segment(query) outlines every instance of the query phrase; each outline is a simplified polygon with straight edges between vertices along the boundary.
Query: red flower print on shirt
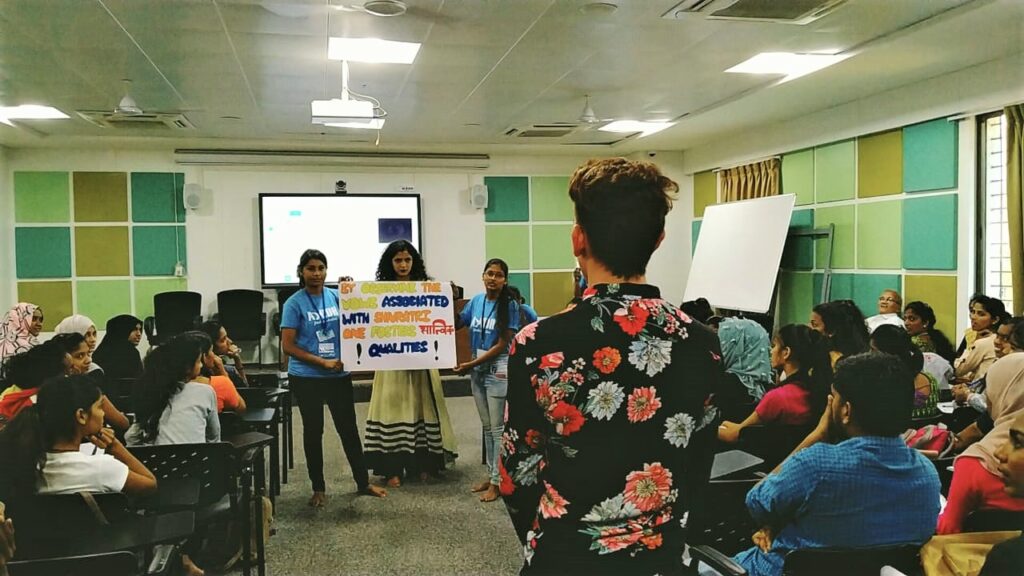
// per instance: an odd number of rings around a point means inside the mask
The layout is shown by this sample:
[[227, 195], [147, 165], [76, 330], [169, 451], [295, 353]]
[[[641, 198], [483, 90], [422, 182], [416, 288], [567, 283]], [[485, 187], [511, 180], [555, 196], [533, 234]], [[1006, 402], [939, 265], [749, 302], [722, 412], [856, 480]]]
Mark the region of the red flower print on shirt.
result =
[[564, 361], [564, 354], [561, 352], [554, 352], [546, 355], [542, 357], [539, 367], [540, 369], [553, 368], [557, 368], [561, 366]]
[[581, 299], [585, 300], [597, 294], [596, 288], [588, 287], [582, 292]]
[[559, 401], [549, 408], [547, 414], [548, 418], [555, 426], [556, 431], [563, 436], [568, 436], [580, 430], [585, 421], [585, 418], [575, 405], [565, 402]]
[[641, 332], [645, 326], [649, 315], [649, 311], [637, 302], [633, 302], [626, 308], [621, 308], [615, 311], [613, 318], [625, 333], [631, 336], [635, 336]]
[[543, 434], [536, 430], [530, 428], [527, 432], [524, 440], [527, 445], [534, 449], [538, 449], [544, 442], [544, 438]]
[[566, 392], [561, 388], [553, 388], [545, 380], [540, 385], [536, 387], [535, 392], [536, 401], [541, 408], [547, 409], [564, 398]]
[[499, 492], [503, 495], [508, 496], [513, 494], [515, 490], [515, 485], [512, 479], [508, 473], [501, 459], [499, 459], [498, 463], [500, 479]]
[[535, 334], [537, 327], [537, 321], [522, 328], [514, 337], [514, 341], [522, 345], [526, 345], [527, 341], [535, 338]]
[[646, 546], [650, 550], [654, 550], [662, 545], [662, 535], [659, 533], [655, 534], [641, 538], [640, 542]]
[[625, 549], [637, 543], [644, 534], [641, 532], [627, 532], [629, 533], [611, 535], [602, 537], [597, 540], [601, 547], [603, 553], [614, 552]]
[[621, 362], [621, 354], [617, 349], [610, 347], [604, 347], [594, 352], [593, 357], [593, 364], [602, 374], [609, 374], [613, 372]]
[[626, 479], [626, 487], [624, 493], [625, 499], [642, 512], [649, 512], [661, 508], [672, 490], [672, 472], [665, 468], [660, 463], [644, 464], [644, 470], [631, 472]]
[[541, 515], [545, 518], [558, 518], [564, 515], [567, 511], [567, 505], [571, 503], [560, 495], [548, 482], [544, 482], [546, 489], [540, 498], [539, 507]]
[[643, 422], [651, 418], [662, 405], [660, 399], [656, 395], [656, 391], [654, 387], [642, 387], [634, 390], [628, 397], [627, 410], [627, 416], [629, 421], [633, 423]]

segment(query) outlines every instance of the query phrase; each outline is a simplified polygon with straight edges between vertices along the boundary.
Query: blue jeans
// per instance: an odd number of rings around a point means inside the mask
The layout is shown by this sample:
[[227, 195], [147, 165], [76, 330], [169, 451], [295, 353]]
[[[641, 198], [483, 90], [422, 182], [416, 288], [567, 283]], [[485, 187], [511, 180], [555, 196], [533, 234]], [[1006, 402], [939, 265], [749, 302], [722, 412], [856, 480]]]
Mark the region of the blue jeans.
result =
[[474, 369], [470, 373], [472, 392], [483, 427], [485, 454], [491, 484], [500, 485], [500, 475], [498, 469], [498, 460], [501, 455], [501, 441], [503, 430], [507, 389], [507, 369], [508, 355], [502, 355], [492, 362]]

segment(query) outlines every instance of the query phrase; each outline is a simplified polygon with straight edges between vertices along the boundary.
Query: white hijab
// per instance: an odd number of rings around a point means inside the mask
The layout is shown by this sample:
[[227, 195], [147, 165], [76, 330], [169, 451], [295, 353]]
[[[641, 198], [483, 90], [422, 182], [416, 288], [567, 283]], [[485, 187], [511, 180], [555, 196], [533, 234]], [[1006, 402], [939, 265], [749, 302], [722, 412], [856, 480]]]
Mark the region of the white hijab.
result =
[[62, 334], [77, 333], [85, 336], [89, 328], [95, 328], [94, 322], [89, 318], [83, 315], [76, 314], [65, 318], [55, 326], [55, 333]]

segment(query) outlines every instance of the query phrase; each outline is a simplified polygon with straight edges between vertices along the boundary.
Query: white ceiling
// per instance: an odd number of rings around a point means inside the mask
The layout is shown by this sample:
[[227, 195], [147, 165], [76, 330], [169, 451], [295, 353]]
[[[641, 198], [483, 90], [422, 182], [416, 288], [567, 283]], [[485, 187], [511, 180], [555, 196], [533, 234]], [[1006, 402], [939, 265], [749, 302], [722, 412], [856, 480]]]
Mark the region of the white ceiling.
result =
[[[376, 37], [423, 43], [414, 65], [351, 63], [351, 89], [378, 98], [388, 114], [379, 149], [472, 152], [506, 149], [582, 152], [582, 148], [562, 143], [609, 136], [592, 130], [561, 141], [517, 141], [503, 135], [510, 126], [577, 121], [586, 93], [601, 118], [646, 120], [683, 117], [675, 127], [649, 138], [624, 140], [612, 149], [624, 153], [646, 148], [685, 149], [730, 133], [791, 118], [1024, 51], [1024, 0], [851, 0], [826, 17], [806, 26], [709, 20], [700, 15], [673, 20], [660, 17], [679, 0], [612, 0], [619, 9], [607, 16], [582, 12], [583, 0], [404, 0], [411, 10], [404, 16], [386, 18], [335, 9], [343, 0], [1, 0], [0, 5], [0, 104], [46, 103], [73, 115], [73, 120], [23, 122], [20, 129], [0, 126], [0, 144], [16, 147], [73, 145], [228, 146], [355, 149], [373, 147], [374, 131], [326, 129], [310, 124], [309, 101], [339, 95], [341, 65], [326, 59], [328, 36]], [[123, 94], [122, 78], [133, 79], [132, 94], [144, 111], [182, 111], [197, 128], [186, 132], [135, 132], [95, 127], [73, 114], [76, 109], [113, 109]], [[722, 71], [763, 51], [813, 52], [827, 49], [853, 50], [854, 56], [830, 69], [780, 85], [774, 77], [726, 74]]]

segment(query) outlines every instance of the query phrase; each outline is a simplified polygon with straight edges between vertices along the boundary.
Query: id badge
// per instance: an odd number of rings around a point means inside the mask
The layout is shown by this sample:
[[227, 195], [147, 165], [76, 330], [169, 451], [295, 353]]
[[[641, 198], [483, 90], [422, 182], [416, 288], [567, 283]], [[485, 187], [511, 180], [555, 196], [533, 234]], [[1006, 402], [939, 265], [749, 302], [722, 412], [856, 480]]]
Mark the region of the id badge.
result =
[[325, 330], [317, 330], [316, 334], [318, 341], [318, 355], [325, 358], [334, 358], [336, 354], [336, 347], [333, 341], [335, 334], [332, 328]]

